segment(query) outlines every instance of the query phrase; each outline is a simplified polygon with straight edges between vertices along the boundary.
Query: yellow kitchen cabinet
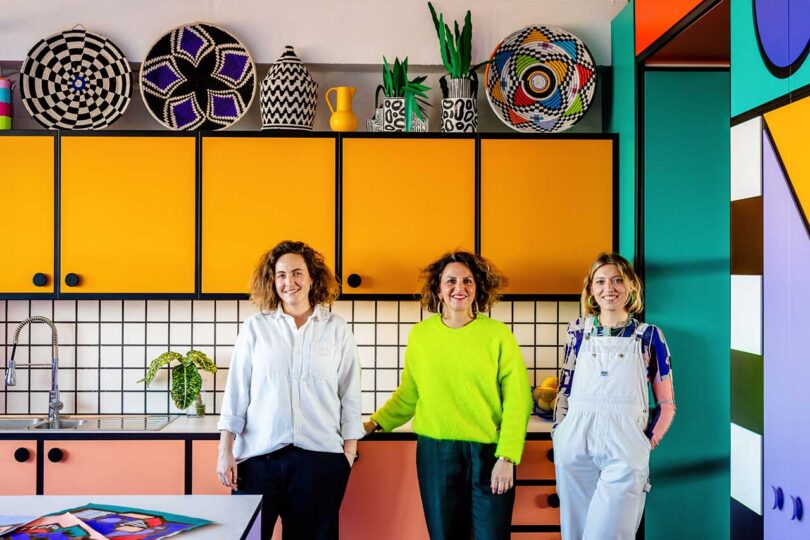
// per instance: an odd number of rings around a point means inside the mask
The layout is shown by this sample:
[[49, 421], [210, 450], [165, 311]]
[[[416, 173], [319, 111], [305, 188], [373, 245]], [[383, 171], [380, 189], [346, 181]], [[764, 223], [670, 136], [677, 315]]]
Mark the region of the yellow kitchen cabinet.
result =
[[381, 138], [345, 137], [343, 141], [342, 164], [342, 262], [343, 292], [353, 294], [411, 294], [418, 291], [420, 269], [445, 252], [457, 249], [473, 251], [475, 247], [475, 140], [471, 138]]
[[0, 173], [0, 251], [3, 263], [0, 267], [0, 294], [21, 294], [54, 293], [54, 136], [50, 134], [0, 136], [0, 154], [3, 164]]
[[614, 235], [614, 191], [613, 187], [614, 157], [614, 142], [612, 138], [592, 139], [492, 139], [482, 138], [481, 146], [481, 254], [495, 264], [510, 280], [505, 292], [511, 294], [579, 294], [590, 264], [599, 252], [612, 250]]
[[324, 255], [329, 265], [334, 268], [335, 254], [335, 235], [336, 137], [294, 137], [204, 136], [202, 143], [202, 208], [201, 293], [206, 294], [247, 294], [251, 275], [261, 255], [282, 240], [299, 240], [307, 243]]
[[60, 225], [62, 294], [191, 294], [195, 293], [196, 143], [194, 135], [148, 136], [81, 136], [64, 134], [61, 139], [61, 218]]

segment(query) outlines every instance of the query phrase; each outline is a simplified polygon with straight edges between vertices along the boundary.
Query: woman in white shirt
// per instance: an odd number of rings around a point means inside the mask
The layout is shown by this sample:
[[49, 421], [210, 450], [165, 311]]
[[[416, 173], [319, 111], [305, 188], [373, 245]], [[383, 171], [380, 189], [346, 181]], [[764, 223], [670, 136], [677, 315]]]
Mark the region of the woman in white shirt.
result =
[[347, 323], [321, 306], [332, 304], [338, 293], [338, 284], [320, 254], [302, 242], [283, 241], [262, 257], [251, 281], [251, 300], [262, 310], [243, 323], [234, 348], [218, 426], [221, 433], [217, 473], [223, 485], [233, 488], [235, 493], [263, 494], [262, 521], [262, 538], [270, 538], [277, 518], [281, 516], [284, 539], [337, 539], [339, 510], [356, 453], [357, 441], [364, 433], [360, 413], [360, 370], [355, 340]]

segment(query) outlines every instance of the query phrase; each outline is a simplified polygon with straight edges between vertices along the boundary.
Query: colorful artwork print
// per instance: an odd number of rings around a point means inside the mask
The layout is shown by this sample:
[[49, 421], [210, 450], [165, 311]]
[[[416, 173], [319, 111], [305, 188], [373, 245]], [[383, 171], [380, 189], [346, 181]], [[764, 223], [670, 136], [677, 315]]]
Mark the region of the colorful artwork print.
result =
[[592, 101], [596, 85], [596, 67], [592, 56], [582, 41], [572, 34], [560, 28], [543, 25], [532, 25], [515, 32], [503, 40], [492, 53], [485, 75], [487, 95], [491, 107], [500, 119], [515, 130], [525, 132], [559, 132], [568, 129], [584, 116]]
[[121, 50], [107, 38], [81, 29], [73, 29], [51, 36], [36, 43], [25, 58], [20, 71], [20, 90], [23, 104], [34, 119], [46, 128], [72, 129], [79, 130], [104, 128], [115, 122], [125, 111], [130, 103], [132, 90], [130, 65]]
[[771, 74], [779, 78], [786, 78], [799, 69], [810, 52], [810, 10], [806, 0], [752, 0], [757, 43], [764, 62]]
[[159, 540], [210, 523], [206, 520], [146, 510], [142, 510], [115, 506], [89, 504], [83, 507], [73, 509], [69, 511], [85, 523], [108, 539], [147, 540]]
[[140, 72], [140, 83], [142, 95], [147, 108], [156, 120], [171, 130], [218, 130], [228, 127], [240, 119], [248, 109], [253, 98], [256, 84], [255, 65], [246, 48], [233, 36], [224, 30], [209, 24], [201, 23], [180, 27], [163, 36], [151, 49], [145, 59]]
[[105, 540], [104, 536], [91, 528], [74, 515], [70, 513], [62, 513], [64, 514], [46, 516], [36, 519], [21, 526], [2, 538], [12, 540], [73, 540], [77, 539], [96, 540]]
[[99, 540], [117, 539], [122, 540], [160, 540], [211, 523], [206, 520], [148, 510], [90, 503], [84, 506], [52, 514], [5, 529], [5, 533], [0, 533], [0, 538], [10, 540], [72, 540], [76, 539]]
[[35, 518], [32, 516], [0, 516], [0, 536], [10, 531], [19, 527], [24, 524], [30, 522]]

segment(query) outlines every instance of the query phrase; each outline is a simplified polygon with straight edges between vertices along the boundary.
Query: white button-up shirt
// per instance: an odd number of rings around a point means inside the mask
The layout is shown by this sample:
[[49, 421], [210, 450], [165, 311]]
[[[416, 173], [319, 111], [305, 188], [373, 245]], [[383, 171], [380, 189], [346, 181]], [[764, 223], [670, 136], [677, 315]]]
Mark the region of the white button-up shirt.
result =
[[255, 314], [243, 323], [234, 347], [219, 421], [218, 428], [235, 434], [234, 456], [238, 461], [271, 452], [290, 444], [309, 450], [342, 453], [344, 440], [362, 438], [364, 431], [361, 420], [360, 368], [355, 339], [344, 319], [317, 305], [313, 313], [301, 328], [297, 328], [293, 317], [284, 313], [280, 306], [275, 312]]

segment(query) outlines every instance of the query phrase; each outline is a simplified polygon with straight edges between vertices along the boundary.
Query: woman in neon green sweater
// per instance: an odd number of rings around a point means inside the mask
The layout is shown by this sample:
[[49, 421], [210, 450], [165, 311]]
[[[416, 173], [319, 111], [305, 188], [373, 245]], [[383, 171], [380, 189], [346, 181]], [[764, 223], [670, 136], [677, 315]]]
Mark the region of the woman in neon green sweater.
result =
[[405, 366], [399, 388], [365, 425], [367, 433], [379, 429], [390, 431], [413, 418], [412, 426], [417, 435], [417, 470], [424, 513], [432, 540], [465, 539], [509, 539], [514, 496], [514, 466], [520, 462], [531, 405], [531, 399], [525, 365], [518, 344], [507, 326], [484, 315], [496, 301], [502, 279], [490, 263], [481, 257], [467, 252], [456, 252], [445, 255], [422, 271], [425, 282], [421, 292], [423, 309], [438, 314], [414, 326], [409, 337], [405, 358]]

